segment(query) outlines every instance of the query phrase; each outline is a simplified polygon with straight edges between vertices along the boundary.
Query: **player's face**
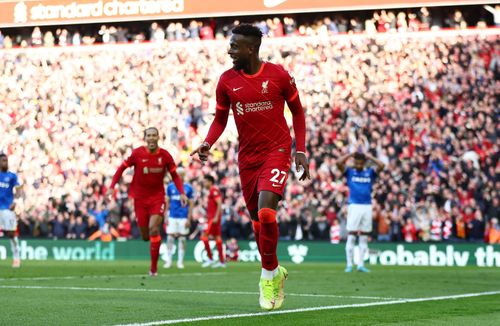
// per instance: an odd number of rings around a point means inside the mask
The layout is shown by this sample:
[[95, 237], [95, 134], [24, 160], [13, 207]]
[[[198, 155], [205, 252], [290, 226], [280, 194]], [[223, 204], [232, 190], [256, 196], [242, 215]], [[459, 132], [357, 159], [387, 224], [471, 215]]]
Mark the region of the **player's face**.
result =
[[250, 61], [251, 50], [248, 45], [249, 45], [248, 40], [245, 39], [245, 36], [237, 34], [233, 34], [230, 39], [230, 47], [228, 53], [233, 61], [233, 65], [236, 70], [240, 70], [247, 66]]
[[204, 187], [207, 189], [209, 189], [211, 186], [212, 185], [210, 180], [206, 179], [204, 179], [203, 182]]
[[356, 170], [360, 171], [363, 170], [365, 163], [365, 161], [360, 159], [356, 159], [354, 162], [354, 166]]
[[1, 157], [0, 158], [0, 170], [5, 172], [6, 170], [7, 172], [8, 166], [8, 158], [4, 156], [3, 156]]
[[156, 150], [158, 147], [159, 135], [157, 130], [152, 128], [151, 129], [147, 129], [145, 132], [145, 141], [149, 150], [152, 151]]

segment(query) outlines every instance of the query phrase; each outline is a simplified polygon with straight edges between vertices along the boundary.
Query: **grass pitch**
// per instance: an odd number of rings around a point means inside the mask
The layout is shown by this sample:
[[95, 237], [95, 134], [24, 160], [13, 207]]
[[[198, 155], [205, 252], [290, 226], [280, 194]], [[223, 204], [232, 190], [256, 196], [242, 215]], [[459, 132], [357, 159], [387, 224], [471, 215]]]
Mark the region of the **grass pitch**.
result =
[[1, 261], [0, 266], [0, 290], [2, 301], [0, 312], [0, 325], [162, 325], [182, 322], [199, 325], [443, 325], [500, 325], [500, 268], [389, 267], [371, 266], [372, 274], [343, 273], [343, 264], [318, 264], [286, 265], [291, 277], [286, 283], [286, 300], [282, 309], [271, 313], [261, 311], [258, 305], [258, 282], [260, 275], [260, 266], [256, 264], [234, 263], [223, 269], [203, 269], [197, 264], [189, 262], [184, 270], [160, 268], [159, 277], [153, 278], [146, 276], [148, 261], [89, 262], [24, 262], [20, 270], [10, 268], [10, 261]]

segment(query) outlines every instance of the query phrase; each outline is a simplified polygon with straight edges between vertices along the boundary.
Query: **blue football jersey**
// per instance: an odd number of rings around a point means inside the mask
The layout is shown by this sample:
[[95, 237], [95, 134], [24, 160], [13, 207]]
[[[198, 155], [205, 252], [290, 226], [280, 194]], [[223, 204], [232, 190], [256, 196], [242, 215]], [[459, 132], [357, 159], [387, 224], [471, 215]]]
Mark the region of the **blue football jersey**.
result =
[[[188, 205], [182, 207], [180, 199], [180, 194], [173, 182], [170, 182], [166, 189], [166, 195], [169, 199], [169, 218], [187, 218], [188, 216], [189, 209]], [[184, 183], [184, 191], [188, 199], [192, 200], [194, 196], [194, 191], [191, 185]]]
[[345, 175], [347, 179], [347, 183], [349, 190], [349, 195], [348, 204], [371, 204], [371, 194], [373, 185], [377, 176], [375, 170], [372, 168], [363, 169], [362, 172], [350, 167], [345, 170]]
[[11, 172], [0, 172], [0, 209], [9, 209], [12, 204], [14, 200], [14, 187], [18, 186], [19, 184], [18, 178], [16, 174]]

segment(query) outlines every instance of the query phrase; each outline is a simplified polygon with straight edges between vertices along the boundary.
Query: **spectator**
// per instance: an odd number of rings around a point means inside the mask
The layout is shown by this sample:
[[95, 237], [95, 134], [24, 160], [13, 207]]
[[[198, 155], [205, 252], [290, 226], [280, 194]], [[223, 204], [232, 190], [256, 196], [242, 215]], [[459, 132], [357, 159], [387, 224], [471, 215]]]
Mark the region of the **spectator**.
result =
[[131, 234], [132, 226], [127, 216], [122, 216], [121, 220], [117, 227], [117, 230], [120, 238], [126, 239], [130, 239], [131, 238]]

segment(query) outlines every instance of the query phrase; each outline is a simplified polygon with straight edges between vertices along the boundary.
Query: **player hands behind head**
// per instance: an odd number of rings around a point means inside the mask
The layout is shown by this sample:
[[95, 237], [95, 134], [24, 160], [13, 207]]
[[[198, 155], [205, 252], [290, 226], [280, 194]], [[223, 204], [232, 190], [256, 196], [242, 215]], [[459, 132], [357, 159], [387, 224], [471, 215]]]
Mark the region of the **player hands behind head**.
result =
[[[215, 185], [215, 180], [213, 176], [205, 174], [203, 182], [204, 187], [208, 190], [206, 214], [207, 214], [207, 227], [203, 232], [200, 238], [204, 244], [205, 249], [207, 253], [208, 259], [205, 263], [202, 264], [202, 267], [207, 267], [212, 266], [213, 268], [226, 267], [221, 235], [222, 200], [222, 196], [219, 189]], [[219, 254], [219, 262], [215, 263], [209, 243], [209, 239], [215, 239], [217, 250]]]
[[129, 191], [129, 196], [134, 199], [134, 205], [135, 213], [142, 238], [145, 241], [150, 241], [150, 251], [151, 259], [150, 276], [157, 276], [157, 265], [161, 240], [160, 231], [159, 229], [163, 222], [165, 203], [165, 190], [163, 182], [166, 173], [169, 172], [176, 186], [180, 193], [180, 199], [183, 206], [186, 206], [188, 200], [184, 192], [182, 181], [176, 171], [176, 165], [170, 153], [158, 146], [159, 133], [157, 128], [151, 127], [144, 130], [144, 138], [146, 145], [134, 149], [131, 154], [118, 168], [114, 175], [107, 194], [112, 196], [114, 188], [126, 168], [134, 167], [134, 174]]
[[296, 148], [295, 163], [298, 172], [301, 167], [303, 172], [299, 180], [310, 179], [308, 163], [305, 152], [305, 117], [294, 79], [280, 66], [260, 60], [259, 55], [262, 33], [258, 28], [247, 24], [242, 24], [233, 29], [228, 53], [232, 60], [234, 67], [221, 74], [216, 91], [216, 113], [205, 141], [190, 154], [198, 154], [200, 161], [207, 161], [210, 149], [225, 129], [230, 110], [232, 110], [239, 136], [239, 167], [242, 190], [247, 207], [253, 220], [255, 236], [262, 259], [262, 271], [259, 285], [260, 293], [259, 304], [265, 310], [277, 309], [282, 305], [284, 296], [283, 289], [284, 281], [288, 274], [284, 268], [279, 266], [276, 254], [278, 238], [278, 228], [276, 220], [276, 211], [278, 203], [282, 198], [291, 163], [292, 140], [284, 115], [284, 104], [287, 103], [293, 117], [293, 126], [296, 137]]
[[21, 192], [19, 186], [20, 185], [16, 174], [8, 171], [8, 158], [6, 154], [0, 152], [0, 229], [4, 231], [8, 238], [10, 238], [11, 248], [13, 256], [13, 260], [12, 267], [16, 268], [20, 268], [20, 258], [18, 237], [16, 236], [17, 224], [17, 219], [14, 210], [15, 206], [14, 197], [19, 197]]
[[[181, 200], [181, 196], [174, 182], [170, 182], [167, 186], [166, 193], [166, 200], [168, 216], [165, 220], [167, 226], [166, 230], [167, 236], [167, 259], [164, 265], [165, 268], [170, 268], [172, 264], [173, 248], [175, 239], [178, 239], [178, 254], [177, 267], [180, 269], [184, 269], [184, 264], [183, 263], [186, 245], [186, 238], [189, 232], [190, 224], [191, 226], [193, 204], [194, 192], [193, 187], [187, 183], [183, 183], [184, 192], [188, 199], [188, 206], [182, 205]], [[184, 180], [185, 176], [185, 171], [183, 167], [178, 167], [177, 172], [181, 180]]]
[[[356, 235], [359, 239], [360, 257], [358, 264], [357, 270], [361, 272], [370, 272], [364, 265], [364, 258], [368, 251], [368, 236], [372, 230], [372, 203], [371, 195], [373, 184], [377, 176], [384, 168], [384, 163], [370, 155], [359, 152], [355, 152], [342, 156], [337, 162], [337, 166], [346, 177], [349, 190], [347, 221], [347, 227], [348, 235], [346, 245], [346, 252], [347, 264], [345, 272], [352, 272], [353, 268], [353, 260]], [[346, 167], [345, 164], [350, 157], [354, 157], [354, 167]], [[365, 167], [367, 160], [374, 162], [377, 167], [376, 171], [370, 167]]]

